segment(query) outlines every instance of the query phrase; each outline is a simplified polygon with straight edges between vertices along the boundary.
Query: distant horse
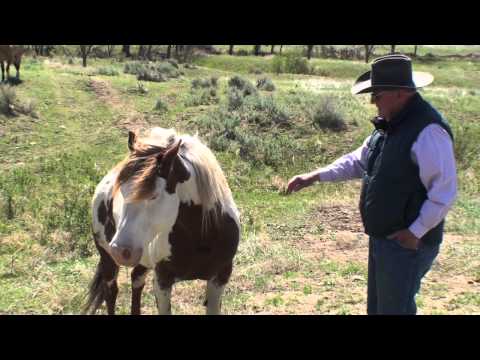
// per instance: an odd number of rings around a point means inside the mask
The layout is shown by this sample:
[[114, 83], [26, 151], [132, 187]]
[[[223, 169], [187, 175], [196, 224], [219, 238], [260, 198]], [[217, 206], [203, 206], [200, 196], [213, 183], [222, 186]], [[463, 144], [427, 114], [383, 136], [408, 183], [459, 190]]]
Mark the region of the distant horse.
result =
[[5, 73], [4, 62], [6, 62], [7, 80], [10, 78], [9, 71], [10, 65], [13, 63], [16, 69], [16, 79], [19, 80], [20, 74], [19, 74], [22, 56], [26, 50], [18, 47], [14, 47], [9, 45], [0, 45], [0, 62], [2, 74], [2, 82], [5, 81]]
[[195, 137], [184, 135], [180, 136], [172, 129], [153, 128], [147, 138], [139, 139], [136, 133], [130, 132], [128, 143], [130, 155], [110, 171], [97, 186], [93, 200], [93, 231], [95, 244], [100, 254], [100, 260], [89, 290], [89, 298], [83, 312], [95, 313], [105, 300], [108, 314], [114, 314], [118, 291], [117, 278], [120, 265], [134, 267], [131, 276], [132, 285], [131, 314], [140, 314], [141, 296], [147, 272], [154, 268], [154, 290], [159, 314], [171, 314], [171, 289], [176, 281], [200, 279], [207, 281], [206, 302], [206, 314], [219, 314], [221, 310], [221, 297], [232, 272], [233, 260], [237, 250], [240, 237], [239, 213], [224, 175], [213, 153]]

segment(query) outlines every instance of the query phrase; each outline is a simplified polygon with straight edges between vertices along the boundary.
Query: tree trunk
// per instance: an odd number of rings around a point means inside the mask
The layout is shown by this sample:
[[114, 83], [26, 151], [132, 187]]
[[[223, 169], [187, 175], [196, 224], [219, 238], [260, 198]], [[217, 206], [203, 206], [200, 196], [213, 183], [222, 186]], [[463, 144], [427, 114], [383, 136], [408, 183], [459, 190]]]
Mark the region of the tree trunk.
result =
[[274, 54], [274, 51], [275, 45], [271, 45], [271, 54]]
[[282, 52], [283, 45], [280, 45], [280, 49], [279, 52], [281, 56]]
[[145, 55], [146, 49], [144, 45], [140, 45], [139, 48], [137, 57], [143, 59], [145, 58]]
[[392, 54], [396, 52], [395, 51], [396, 45], [391, 45], [391, 52]]
[[148, 45], [147, 52], [146, 56], [148, 60], [151, 60], [151, 53], [153, 45]]
[[418, 45], [414, 45], [414, 57], [418, 56], [417, 55]]
[[108, 57], [111, 57], [113, 53], [115, 46], [116, 45], [107, 45], [107, 53]]
[[364, 45], [365, 47], [365, 60], [367, 64], [369, 61], [370, 55], [372, 54], [374, 47], [374, 45]]
[[233, 53], [234, 45], [229, 45], [229, 55], [233, 55]]
[[127, 57], [131, 57], [130, 49], [130, 45], [123, 45], [122, 50], [122, 51], [125, 55]]
[[314, 45], [308, 45], [307, 57], [309, 61], [311, 58], [311, 57]]
[[171, 55], [171, 49], [172, 45], [168, 45], [167, 48], [167, 53], [166, 55], [167, 59], [170, 59]]
[[259, 56], [260, 55], [261, 45], [255, 45], [254, 48], [254, 54], [255, 56]]

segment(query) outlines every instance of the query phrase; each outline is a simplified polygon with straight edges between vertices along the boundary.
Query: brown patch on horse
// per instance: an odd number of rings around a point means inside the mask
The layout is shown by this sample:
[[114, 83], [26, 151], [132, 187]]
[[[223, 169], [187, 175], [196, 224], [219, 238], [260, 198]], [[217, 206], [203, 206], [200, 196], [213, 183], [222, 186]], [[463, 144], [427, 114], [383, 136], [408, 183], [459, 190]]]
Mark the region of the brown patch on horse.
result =
[[107, 219], [107, 209], [104, 202], [105, 201], [101, 201], [100, 206], [99, 204], [97, 216], [98, 216], [98, 221], [104, 226]]
[[113, 215], [113, 198], [108, 201], [107, 206], [107, 213], [106, 220], [104, 226], [105, 236], [108, 243], [111, 241], [116, 231], [116, 226], [115, 221]]
[[180, 203], [177, 220], [169, 236], [169, 242], [171, 246], [171, 255], [168, 261], [162, 261], [157, 266], [157, 274], [160, 284], [169, 284], [172, 277], [183, 280], [193, 280], [197, 279], [206, 280], [215, 279], [218, 285], [223, 285], [227, 283], [232, 272], [233, 260], [237, 250], [239, 241], [239, 229], [233, 218], [228, 213], [222, 213], [220, 221], [214, 226], [209, 227], [207, 231], [202, 232], [202, 205]]

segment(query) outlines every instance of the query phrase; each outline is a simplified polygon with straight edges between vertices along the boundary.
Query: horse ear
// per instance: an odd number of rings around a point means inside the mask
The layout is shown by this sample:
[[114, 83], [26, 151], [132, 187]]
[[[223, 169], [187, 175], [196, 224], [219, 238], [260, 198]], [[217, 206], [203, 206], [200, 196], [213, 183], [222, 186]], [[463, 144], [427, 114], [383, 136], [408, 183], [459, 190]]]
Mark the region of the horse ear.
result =
[[137, 135], [135, 132], [131, 131], [129, 131], [128, 146], [129, 149], [132, 153], [134, 150], [134, 145], [136, 141]]
[[181, 139], [176, 144], [169, 149], [164, 155], [162, 161], [162, 170], [160, 175], [166, 179], [166, 191], [171, 194], [175, 192], [175, 189], [178, 183], [184, 182], [189, 179], [190, 173], [182, 159], [178, 155], [179, 150], [181, 145]]

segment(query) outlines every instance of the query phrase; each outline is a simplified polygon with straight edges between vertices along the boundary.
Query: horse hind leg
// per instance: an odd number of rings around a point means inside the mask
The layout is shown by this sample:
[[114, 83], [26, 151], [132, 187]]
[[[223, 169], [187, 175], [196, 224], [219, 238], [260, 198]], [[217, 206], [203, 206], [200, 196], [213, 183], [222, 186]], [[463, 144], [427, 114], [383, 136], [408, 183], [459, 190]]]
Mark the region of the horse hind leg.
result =
[[137, 265], [133, 270], [131, 274], [132, 290], [131, 315], [141, 315], [141, 297], [145, 282], [146, 275], [148, 274], [148, 269], [141, 265]]
[[206, 315], [220, 315], [221, 313], [222, 297], [227, 283], [230, 277], [232, 270], [232, 264], [229, 264], [215, 277], [207, 282], [206, 299], [204, 304], [206, 307]]

